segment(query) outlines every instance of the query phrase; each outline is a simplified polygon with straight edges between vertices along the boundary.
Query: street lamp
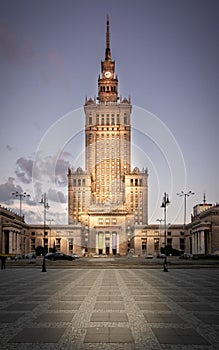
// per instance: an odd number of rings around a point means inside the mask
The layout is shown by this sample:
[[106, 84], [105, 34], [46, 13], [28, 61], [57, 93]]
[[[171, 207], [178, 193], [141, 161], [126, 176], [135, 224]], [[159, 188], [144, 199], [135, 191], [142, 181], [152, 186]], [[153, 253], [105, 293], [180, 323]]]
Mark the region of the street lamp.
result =
[[[54, 222], [56, 220], [52, 219], [47, 219], [48, 222], [49, 220], [50, 226], [50, 248], [52, 248], [51, 243], [51, 222]], [[48, 253], [50, 251], [49, 246], [49, 241], [48, 244]]]
[[181, 197], [184, 196], [184, 227], [183, 225], [184, 229], [184, 234], [185, 234], [186, 218], [186, 201], [187, 197], [188, 197], [195, 194], [194, 192], [190, 191], [186, 192], [182, 191], [179, 193], [176, 194]]
[[[165, 192], [164, 191], [164, 196], [162, 201], [161, 208], [165, 209], [164, 210], [164, 238], [165, 250], [165, 254], [166, 256], [167, 255], [166, 246], [167, 229], [167, 220], [165, 219], [167, 219], [166, 215], [167, 217], [166, 209], [168, 204], [170, 204], [169, 197], [167, 193]], [[163, 268], [164, 270], [162, 271], [166, 272], [168, 271], [166, 266], [167, 264], [167, 257], [165, 256], [164, 261]]]
[[157, 219], [155, 220], [159, 222], [159, 236], [161, 240], [161, 223], [164, 222], [164, 219]]
[[42, 196], [40, 203], [44, 205], [44, 237], [43, 242], [44, 240], [43, 247], [44, 245], [43, 254], [43, 259], [42, 268], [42, 272], [46, 272], [46, 268], [45, 253], [45, 237], [46, 221], [46, 210], [49, 209], [49, 205], [48, 205], [46, 193], [45, 192]]
[[11, 194], [17, 197], [19, 197], [20, 201], [20, 216], [22, 216], [22, 198], [26, 198], [25, 197], [29, 198], [30, 196], [30, 194], [25, 193], [27, 192], [21, 193], [20, 194], [17, 190], [16, 192], [12, 192]]

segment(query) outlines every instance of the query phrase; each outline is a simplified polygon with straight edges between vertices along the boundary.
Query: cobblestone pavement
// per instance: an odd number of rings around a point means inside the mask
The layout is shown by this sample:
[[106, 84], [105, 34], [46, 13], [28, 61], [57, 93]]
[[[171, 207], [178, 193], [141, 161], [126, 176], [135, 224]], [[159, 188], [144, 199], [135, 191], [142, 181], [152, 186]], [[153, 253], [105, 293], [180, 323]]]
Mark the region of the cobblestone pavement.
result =
[[178, 349], [214, 350], [219, 349], [219, 276], [218, 269], [171, 269], [167, 274], [160, 269], [51, 269], [44, 273], [38, 268], [14, 268], [0, 271], [0, 349], [9, 350], [32, 349], [30, 350], [46, 349], [50, 350], [105, 349], [165, 350]]

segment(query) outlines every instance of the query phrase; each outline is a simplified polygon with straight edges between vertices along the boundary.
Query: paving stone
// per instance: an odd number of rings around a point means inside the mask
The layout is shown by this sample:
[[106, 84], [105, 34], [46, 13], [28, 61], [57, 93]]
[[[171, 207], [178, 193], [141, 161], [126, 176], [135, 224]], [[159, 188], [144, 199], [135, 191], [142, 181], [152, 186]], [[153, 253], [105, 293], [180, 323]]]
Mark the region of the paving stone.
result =
[[144, 313], [144, 316], [147, 321], [147, 322], [152, 323], [186, 323], [186, 321], [185, 321], [177, 315], [173, 313], [163, 314], [165, 313], [155, 313], [157, 314], [149, 313]]
[[196, 302], [199, 300], [196, 298], [192, 297], [188, 295], [189, 296], [176, 295], [172, 295], [174, 296], [169, 296], [169, 298], [176, 302], [188, 302], [188, 299], [190, 303], [192, 302]]
[[149, 301], [153, 302], [157, 301], [161, 301], [161, 300], [158, 296], [142, 295], [135, 295], [134, 298], [135, 301], [145, 301], [149, 302]]
[[206, 303], [207, 304], [199, 303], [192, 303], [188, 302], [186, 303], [179, 303], [180, 306], [189, 311], [214, 311], [215, 309], [213, 307]]
[[114, 295], [110, 295], [106, 294], [108, 295], [102, 295], [97, 297], [97, 300], [98, 302], [103, 301], [123, 301], [123, 300], [122, 296]]
[[122, 303], [116, 302], [97, 302], [95, 305], [94, 309], [99, 310], [124, 310], [124, 305]]
[[24, 329], [8, 341], [11, 343], [54, 343], [58, 342], [60, 338], [63, 334], [64, 333], [66, 328], [24, 328]]
[[74, 313], [44, 313], [42, 314], [33, 321], [38, 323], [42, 322], [71, 322], [74, 315]]
[[137, 303], [139, 308], [142, 310], [148, 310], [152, 311], [156, 310], [161, 311], [168, 311], [172, 310], [165, 304], [163, 303]]
[[81, 304], [77, 303], [68, 303], [62, 302], [64, 303], [56, 303], [52, 304], [49, 308], [49, 310], [78, 310]]
[[64, 295], [60, 297], [60, 300], [65, 301], [82, 301], [86, 298], [85, 297], [84, 295]]
[[18, 303], [10, 305], [5, 308], [4, 309], [4, 310], [13, 311], [31, 311], [36, 307], [39, 305], [36, 303]]
[[9, 323], [14, 322], [24, 315], [24, 313], [0, 313], [0, 323]]
[[159, 342], [159, 343], [163, 344], [167, 344], [188, 345], [209, 345], [211, 344], [198, 333], [193, 329], [189, 328], [188, 329], [176, 328], [152, 328], [152, 330]]
[[90, 320], [92, 322], [128, 322], [128, 318], [126, 313], [110, 312], [95, 312], [97, 313], [93, 313]]
[[131, 330], [129, 328], [117, 327], [107, 327], [95, 328], [91, 327], [93, 328], [87, 328], [86, 334], [85, 336], [84, 343], [128, 343], [133, 342], [133, 338]]
[[197, 318], [203, 322], [208, 324], [212, 324], [219, 325], [219, 314], [205, 313], [206, 314], [195, 313], [194, 314]]

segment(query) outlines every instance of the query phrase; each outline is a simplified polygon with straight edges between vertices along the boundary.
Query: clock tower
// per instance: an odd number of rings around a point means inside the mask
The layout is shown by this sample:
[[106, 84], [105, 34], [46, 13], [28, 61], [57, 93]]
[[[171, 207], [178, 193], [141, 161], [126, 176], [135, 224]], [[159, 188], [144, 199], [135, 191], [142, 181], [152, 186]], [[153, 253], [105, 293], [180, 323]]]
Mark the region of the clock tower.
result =
[[115, 77], [115, 61], [111, 61], [110, 40], [109, 22], [109, 18], [107, 15], [107, 22], [106, 41], [105, 60], [101, 62], [101, 76], [99, 76], [98, 81], [98, 99], [100, 103], [109, 102], [117, 102], [118, 98], [118, 80], [116, 75]]

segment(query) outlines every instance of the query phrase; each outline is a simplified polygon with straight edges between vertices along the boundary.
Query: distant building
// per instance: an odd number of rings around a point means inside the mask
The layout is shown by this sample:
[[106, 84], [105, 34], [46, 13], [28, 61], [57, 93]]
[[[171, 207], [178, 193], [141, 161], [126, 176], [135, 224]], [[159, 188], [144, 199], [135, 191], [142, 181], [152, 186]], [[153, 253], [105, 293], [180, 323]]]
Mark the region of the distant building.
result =
[[204, 203], [196, 205], [193, 209], [193, 214], [191, 218], [191, 222], [187, 226], [187, 249], [191, 254], [204, 255], [219, 254], [219, 204], [214, 205], [205, 203], [205, 200]]

